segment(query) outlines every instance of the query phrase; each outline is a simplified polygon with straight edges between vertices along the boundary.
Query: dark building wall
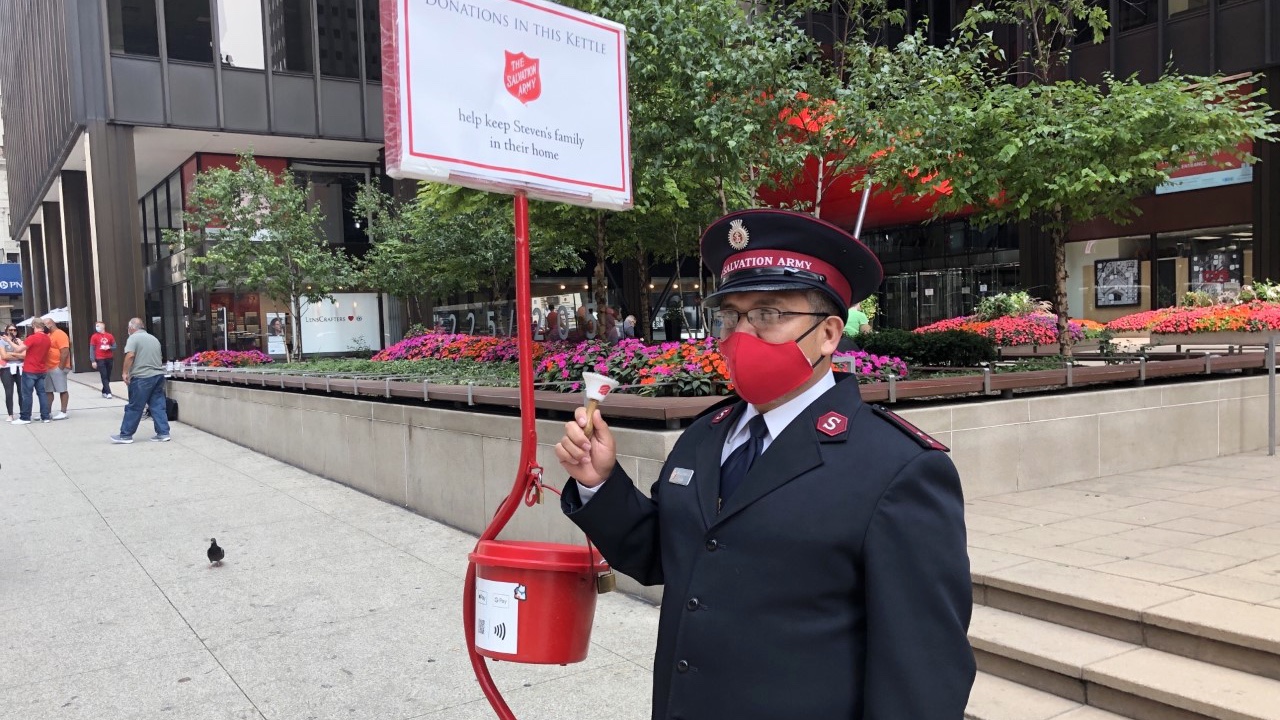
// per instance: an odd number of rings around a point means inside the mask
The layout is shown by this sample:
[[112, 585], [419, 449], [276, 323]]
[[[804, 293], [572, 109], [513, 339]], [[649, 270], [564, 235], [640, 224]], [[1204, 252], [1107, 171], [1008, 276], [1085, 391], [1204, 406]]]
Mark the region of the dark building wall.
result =
[[77, 135], [79, 123], [73, 102], [66, 27], [67, 3], [75, 0], [6, 0], [0, 3], [0, 28], [4, 28], [4, 41], [0, 43], [0, 82], [5, 94], [3, 110], [10, 205], [10, 231], [16, 237], [35, 214], [54, 176], [51, 171], [62, 163]]

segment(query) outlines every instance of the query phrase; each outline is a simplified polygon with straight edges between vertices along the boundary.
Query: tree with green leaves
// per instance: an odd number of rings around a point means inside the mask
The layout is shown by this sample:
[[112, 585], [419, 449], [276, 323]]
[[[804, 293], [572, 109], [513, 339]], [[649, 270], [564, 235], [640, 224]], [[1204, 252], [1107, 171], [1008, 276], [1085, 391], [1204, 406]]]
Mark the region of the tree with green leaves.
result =
[[[899, 133], [894, 149], [871, 166], [876, 181], [908, 185], [913, 192], [927, 192], [923, 179], [935, 173], [951, 182], [952, 191], [932, 208], [937, 216], [970, 207], [977, 222], [989, 223], [1036, 222], [1053, 246], [1056, 281], [1051, 300], [1057, 314], [1062, 353], [1069, 354], [1066, 253], [1064, 244], [1073, 223], [1100, 217], [1123, 224], [1138, 213], [1133, 201], [1167, 181], [1172, 171], [1189, 160], [1225, 153], [1252, 163], [1248, 142], [1274, 138], [1279, 129], [1255, 87], [1259, 78], [1193, 77], [1168, 71], [1151, 83], [1105, 76], [1100, 84], [1063, 79], [1072, 43], [1080, 27], [1100, 40], [1107, 23], [1105, 11], [1088, 0], [989, 0], [974, 6], [958, 26], [954, 44], [986, 54], [992, 61], [982, 73], [958, 77], [939, 67], [936, 75], [910, 102], [886, 106], [880, 119]], [[994, 25], [1011, 25], [1023, 33], [1025, 54], [1006, 63], [987, 30]]]
[[[481, 291], [500, 304], [513, 296], [515, 233], [511, 197], [433, 183], [422, 183], [413, 201], [397, 202], [370, 183], [361, 189], [357, 198], [357, 211], [370, 217], [369, 235], [373, 244], [360, 265], [363, 284], [403, 298], [410, 305], [411, 321], [422, 322], [426, 316], [425, 299]], [[532, 232], [530, 242], [531, 268], [535, 273], [580, 267], [579, 246], [544, 233]]]
[[341, 249], [330, 246], [321, 226], [323, 218], [320, 208], [309, 204], [307, 189], [290, 172], [274, 173], [257, 163], [251, 151], [239, 154], [236, 168], [214, 168], [198, 173], [189, 194], [181, 230], [165, 230], [164, 239], [182, 256], [188, 281], [199, 290], [255, 288], [277, 303], [291, 309], [294, 331], [286, 346], [290, 361], [304, 352], [299, 324], [306, 306], [332, 298], [333, 291], [352, 282], [350, 262]]

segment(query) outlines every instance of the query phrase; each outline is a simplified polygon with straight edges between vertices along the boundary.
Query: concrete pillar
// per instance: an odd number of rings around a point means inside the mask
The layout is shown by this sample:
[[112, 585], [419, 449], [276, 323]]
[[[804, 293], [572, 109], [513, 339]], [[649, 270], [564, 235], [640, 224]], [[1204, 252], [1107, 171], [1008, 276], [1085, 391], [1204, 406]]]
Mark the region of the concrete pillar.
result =
[[49, 308], [47, 290], [47, 269], [44, 252], [44, 229], [42, 225], [33, 225], [29, 227], [30, 243], [30, 264], [32, 279], [32, 283], [29, 295], [32, 306], [28, 316], [46, 312]]
[[[1261, 280], [1272, 280], [1280, 278], [1280, 198], [1276, 197], [1280, 190], [1280, 145], [1274, 142], [1255, 142], [1254, 153], [1260, 160], [1253, 168], [1253, 258], [1252, 277]], [[1262, 83], [1268, 94], [1261, 99], [1273, 105], [1277, 102], [1273, 93], [1280, 91], [1280, 72], [1267, 74]]]
[[44, 310], [50, 310], [68, 305], [62, 233], [62, 223], [60, 202], [44, 202], [42, 206], [43, 218], [45, 263], [48, 286], [48, 298], [50, 305]]
[[34, 285], [32, 267], [31, 242], [29, 238], [20, 243], [20, 257], [23, 287], [23, 307], [24, 319], [34, 314]]
[[[133, 130], [130, 126], [108, 124], [99, 120], [91, 120], [88, 126], [89, 148], [87, 155], [88, 198], [92, 209], [92, 275], [98, 310], [97, 319], [103, 320], [122, 348], [127, 335], [127, 323], [130, 318], [145, 316], [140, 214], [139, 210]], [[122, 362], [115, 362], [114, 379], [119, 379]]]
[[73, 364], [77, 372], [88, 372], [92, 367], [88, 349], [89, 338], [93, 334], [97, 311], [92, 290], [92, 235], [89, 205], [87, 173], [82, 171], [63, 171], [61, 175], [63, 244], [68, 300], [72, 318], [69, 331]]

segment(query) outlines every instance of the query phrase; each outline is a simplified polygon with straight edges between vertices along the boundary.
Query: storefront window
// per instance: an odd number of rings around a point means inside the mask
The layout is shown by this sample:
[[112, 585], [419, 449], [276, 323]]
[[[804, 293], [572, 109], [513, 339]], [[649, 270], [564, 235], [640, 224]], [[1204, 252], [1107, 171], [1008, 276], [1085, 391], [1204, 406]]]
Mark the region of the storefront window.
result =
[[271, 61], [274, 70], [309, 74], [313, 71], [312, 50], [314, 24], [312, 20], [312, 0], [276, 0], [271, 3], [272, 12], [269, 19], [271, 32]]
[[1244, 225], [1158, 235], [1156, 248], [1157, 260], [1156, 307], [1164, 307], [1180, 304], [1188, 292], [1203, 293], [1214, 299], [1237, 294], [1242, 286], [1252, 284], [1253, 245], [1252, 226]]
[[155, 0], [108, 0], [107, 9], [111, 52], [155, 57], [159, 56], [158, 29]]
[[321, 75], [358, 79], [360, 75], [360, 41], [358, 13], [360, 9], [360, 0], [317, 0], [316, 12], [317, 44]]
[[1067, 288], [1068, 311], [1071, 316], [1106, 322], [1137, 311], [1151, 309], [1153, 300], [1152, 288], [1151, 236], [1145, 235], [1068, 243], [1066, 249], [1068, 281]]
[[223, 291], [208, 294], [212, 331], [212, 342], [215, 347], [234, 350], [244, 350], [261, 349], [263, 328], [259, 294], [255, 293], [234, 293]]
[[263, 69], [265, 65], [264, 53], [262, 8], [261, 0], [217, 0], [218, 8], [218, 24], [221, 59], [225, 66], [253, 69]]
[[206, 63], [212, 63], [213, 53], [209, 0], [164, 0], [166, 44], [169, 59]]

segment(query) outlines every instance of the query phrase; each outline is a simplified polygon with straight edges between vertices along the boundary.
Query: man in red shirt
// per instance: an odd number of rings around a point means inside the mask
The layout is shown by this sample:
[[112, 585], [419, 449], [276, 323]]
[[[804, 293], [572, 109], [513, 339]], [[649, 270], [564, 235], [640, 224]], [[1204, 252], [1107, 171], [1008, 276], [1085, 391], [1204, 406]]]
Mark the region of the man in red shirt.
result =
[[113, 398], [110, 387], [110, 382], [116, 345], [115, 337], [106, 331], [105, 325], [102, 321], [98, 321], [95, 327], [96, 332], [90, 337], [90, 355], [93, 360], [92, 366], [99, 371], [102, 384], [102, 398], [107, 399]]
[[11, 422], [16, 425], [30, 424], [33, 404], [31, 393], [35, 392], [39, 402], [42, 422], [51, 422], [51, 396], [45, 393], [45, 379], [48, 366], [48, 354], [50, 347], [50, 341], [39, 320], [33, 322], [29, 335], [26, 341], [27, 351], [23, 366], [20, 400], [20, 418]]

